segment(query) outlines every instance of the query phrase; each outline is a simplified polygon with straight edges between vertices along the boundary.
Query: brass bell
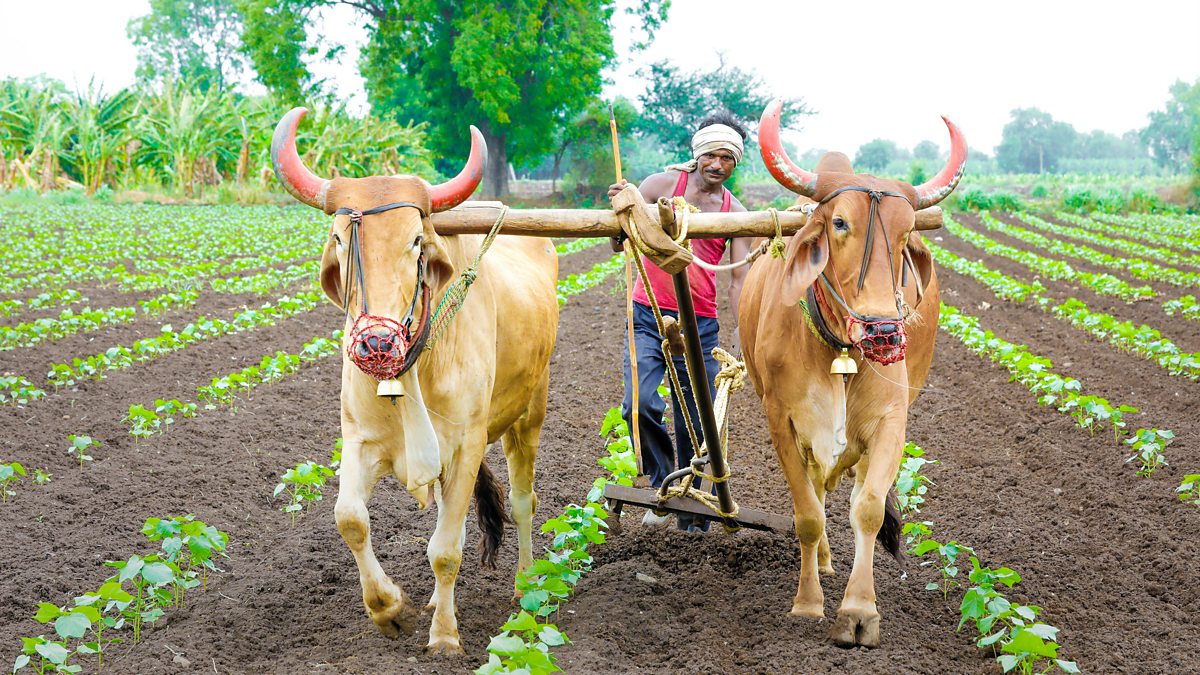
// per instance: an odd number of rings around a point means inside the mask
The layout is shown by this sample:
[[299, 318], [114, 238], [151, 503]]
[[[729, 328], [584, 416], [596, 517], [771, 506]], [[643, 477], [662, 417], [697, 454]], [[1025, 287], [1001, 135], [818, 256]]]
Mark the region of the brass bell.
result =
[[840, 353], [831, 363], [830, 370], [830, 374], [839, 374], [845, 376], [851, 374], [855, 374], [858, 372], [856, 363], [849, 355], [847, 349], [843, 348]]
[[403, 385], [401, 381], [396, 379], [391, 379], [379, 381], [377, 389], [377, 396], [385, 396], [393, 398], [403, 396], [405, 394]]

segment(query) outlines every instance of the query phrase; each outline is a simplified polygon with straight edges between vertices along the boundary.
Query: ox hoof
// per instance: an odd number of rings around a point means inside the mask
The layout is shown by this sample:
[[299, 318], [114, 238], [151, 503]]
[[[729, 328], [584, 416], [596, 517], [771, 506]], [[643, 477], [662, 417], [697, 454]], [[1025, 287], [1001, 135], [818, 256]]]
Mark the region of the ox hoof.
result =
[[410, 635], [414, 632], [419, 614], [400, 590], [394, 587], [386, 596], [382, 593], [375, 603], [366, 602], [369, 617], [383, 635], [391, 639], [398, 639], [401, 634]]
[[880, 643], [880, 618], [877, 613], [868, 615], [861, 612], [844, 610], [839, 612], [829, 636], [835, 644], [844, 647], [861, 646], [871, 648], [877, 648]]
[[827, 563], [819, 566], [818, 570], [820, 575], [825, 576], [835, 576], [835, 571], [833, 566], [831, 563]]
[[811, 604], [800, 604], [798, 603], [793, 605], [789, 615], [798, 617], [821, 620], [825, 618], [823, 610], [823, 603]]
[[435, 640], [431, 639], [430, 643], [424, 648], [427, 654], [444, 656], [465, 655], [464, 651], [457, 638], [444, 638]]

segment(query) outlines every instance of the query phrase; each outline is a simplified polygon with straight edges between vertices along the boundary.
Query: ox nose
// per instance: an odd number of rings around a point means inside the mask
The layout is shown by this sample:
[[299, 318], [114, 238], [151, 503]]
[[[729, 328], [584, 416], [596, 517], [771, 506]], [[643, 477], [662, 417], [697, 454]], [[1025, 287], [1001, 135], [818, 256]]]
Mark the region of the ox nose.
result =
[[393, 354], [399, 347], [400, 340], [397, 333], [378, 329], [373, 329], [355, 344], [355, 352], [361, 358], [369, 358], [375, 354]]

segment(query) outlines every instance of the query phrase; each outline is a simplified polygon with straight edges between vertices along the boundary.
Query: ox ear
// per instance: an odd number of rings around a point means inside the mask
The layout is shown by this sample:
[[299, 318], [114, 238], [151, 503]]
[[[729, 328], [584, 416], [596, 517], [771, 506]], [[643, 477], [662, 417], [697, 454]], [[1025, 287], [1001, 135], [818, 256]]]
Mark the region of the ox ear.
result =
[[325, 295], [331, 302], [339, 307], [345, 306], [341, 281], [342, 277], [334, 237], [329, 236], [325, 245], [322, 256], [319, 277], [321, 287]]
[[827, 242], [824, 236], [824, 223], [816, 217], [811, 217], [806, 225], [794, 237], [787, 251], [785, 262], [785, 270], [781, 289], [784, 302], [789, 306], [794, 306], [804, 298], [808, 288], [823, 270], [830, 257]]
[[446, 287], [454, 278], [457, 272], [443, 238], [432, 231], [432, 227], [428, 227], [425, 242], [425, 251], [427, 259], [427, 267], [428, 283], [435, 297], [439, 297]]
[[915, 273], [918, 292], [918, 297], [922, 296], [924, 290], [930, 283], [933, 272], [933, 262], [931, 252], [921, 236], [917, 231], [912, 231], [909, 235], [904, 252], [906, 269], [904, 273], [908, 275], [906, 286], [913, 283], [911, 274]]

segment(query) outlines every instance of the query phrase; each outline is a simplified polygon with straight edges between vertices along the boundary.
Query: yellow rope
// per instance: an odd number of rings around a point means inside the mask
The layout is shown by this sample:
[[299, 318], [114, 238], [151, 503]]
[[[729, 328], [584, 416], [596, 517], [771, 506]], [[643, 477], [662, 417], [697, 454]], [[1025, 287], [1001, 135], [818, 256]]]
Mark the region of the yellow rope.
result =
[[446, 292], [434, 311], [430, 333], [423, 351], [431, 350], [439, 338], [461, 308], [468, 290], [477, 278], [477, 268], [483, 256], [490, 247], [500, 230], [508, 210], [508, 206], [502, 206], [500, 213], [481, 245], [471, 265], [461, 274], [459, 279]]

